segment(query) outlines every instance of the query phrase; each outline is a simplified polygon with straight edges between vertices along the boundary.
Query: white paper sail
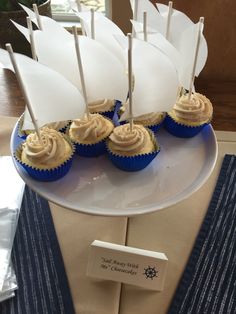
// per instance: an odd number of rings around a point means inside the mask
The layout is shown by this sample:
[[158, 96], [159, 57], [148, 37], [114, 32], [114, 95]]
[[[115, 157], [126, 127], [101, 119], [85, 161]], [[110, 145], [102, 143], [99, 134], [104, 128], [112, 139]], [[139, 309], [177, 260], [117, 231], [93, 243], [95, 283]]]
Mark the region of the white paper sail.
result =
[[[161, 34], [165, 34], [165, 28], [166, 28], [164, 19], [159, 13], [155, 6], [148, 0], [137, 0], [137, 18], [136, 21], [143, 23], [143, 11], [147, 12], [147, 25], [151, 27]], [[136, 0], [130, 0], [131, 6], [134, 14], [134, 1], [136, 1]]]
[[[174, 66], [167, 56], [153, 46], [146, 42], [137, 39], [133, 39], [132, 57], [133, 61], [132, 63], [134, 79], [133, 102], [133, 116], [136, 117], [143, 114], [154, 112], [171, 110], [176, 100], [177, 93], [179, 84], [177, 74]], [[121, 117], [123, 119], [128, 117], [128, 111]]]
[[[49, 17], [40, 15], [43, 31], [45, 31], [53, 36], [56, 34], [60, 35], [60, 37], [66, 39], [70, 38], [71, 34], [63, 27], [58, 23]], [[30, 18], [32, 22], [33, 22], [37, 25], [36, 15], [35, 14], [32, 10], [28, 8], [23, 5], [21, 5]]]
[[[164, 36], [159, 33], [156, 33], [152, 28], [148, 27], [147, 31], [148, 35], [147, 38], [147, 42], [153, 45], [166, 55], [171, 61], [175, 67], [179, 77], [179, 83], [182, 87], [181, 77], [179, 73], [182, 73], [182, 71], [184, 64], [182, 57], [178, 50], [167, 40], [166, 40]], [[136, 39], [137, 38], [142, 40], [144, 36], [143, 35], [143, 23], [131, 20], [132, 23], [134, 27], [136, 35]]]
[[27, 14], [30, 18], [33, 23], [35, 23], [35, 24], [38, 28], [38, 25], [35, 13], [34, 12], [34, 11], [20, 3], [18, 3]]
[[[79, 41], [87, 92], [88, 100], [90, 102], [106, 98], [124, 101], [127, 95], [127, 77], [124, 66], [115, 56], [98, 42], [84, 36], [81, 36]], [[34, 31], [34, 39], [37, 57], [39, 62], [51, 68], [60, 73], [79, 89], [82, 91], [73, 37], [71, 34], [65, 36], [53, 26], [54, 27], [48, 31], [46, 30], [40, 31], [38, 30]], [[18, 23], [14, 23], [20, 31], [24, 34], [28, 33], [27, 29], [23, 27], [18, 27]]]
[[[40, 127], [47, 123], [58, 121], [63, 121], [81, 117], [84, 115], [85, 107], [83, 98], [77, 88], [67, 81], [63, 76], [51, 69], [21, 54], [15, 54], [16, 61], [28, 96], [36, 118]], [[8, 54], [5, 50], [0, 49], [0, 62], [4, 64], [4, 67], [12, 70], [11, 63]], [[30, 128], [34, 128], [32, 124], [28, 120]]]
[[[192, 75], [192, 71], [197, 39], [197, 35], [199, 27], [199, 22], [196, 24], [194, 24], [183, 32], [179, 41], [179, 45], [177, 48], [181, 55], [184, 61], [184, 66], [180, 74], [181, 78], [182, 85], [188, 90], [190, 85]], [[202, 33], [201, 35], [200, 45], [199, 49], [196, 66], [195, 76], [198, 76], [204, 67], [207, 59], [208, 54], [208, 50], [206, 41]]]
[[[71, 9], [75, 12], [79, 12], [78, 9], [78, 8], [77, 4], [75, 0], [69, 0], [69, 4]], [[89, 11], [90, 9], [89, 7], [84, 5], [81, 3], [80, 4], [81, 8], [81, 12]]]
[[24, 35], [28, 42], [30, 42], [29, 30], [25, 27], [19, 24], [12, 20], [11, 21], [18, 30]]
[[[176, 47], [177, 44], [183, 31], [184, 31], [189, 27], [193, 25], [193, 23], [189, 17], [187, 15], [182, 12], [172, 8], [171, 21], [170, 23], [169, 36], [168, 40]], [[165, 31], [166, 31], [166, 27], [168, 14], [169, 8], [167, 5], [156, 3], [158, 4], [156, 4], [161, 16], [163, 17], [163, 19], [165, 27]], [[162, 34], [165, 36], [165, 33]]]
[[[114, 38], [114, 35], [125, 36], [121, 29], [114, 23], [109, 19], [104, 16], [103, 14], [95, 12], [94, 16], [95, 34], [95, 40], [99, 42], [118, 58], [122, 64], [125, 64], [125, 60], [126, 56], [125, 56], [123, 51], [117, 42]], [[79, 12], [75, 14], [77, 14], [79, 18], [83, 20], [86, 33], [90, 38], [91, 36], [91, 13], [89, 12]]]
[[[117, 99], [123, 101], [126, 99], [127, 93], [127, 77], [123, 65], [104, 47], [99, 43], [85, 36], [80, 36], [79, 38], [80, 50], [85, 80], [88, 102], [92, 102], [101, 99]], [[40, 62], [52, 68], [60, 73], [81, 90], [82, 90], [73, 37], [71, 36], [70, 40], [61, 42], [59, 36], [55, 37], [55, 39], [50, 39], [50, 35], [46, 32], [35, 31], [35, 41], [36, 51], [39, 62]]]

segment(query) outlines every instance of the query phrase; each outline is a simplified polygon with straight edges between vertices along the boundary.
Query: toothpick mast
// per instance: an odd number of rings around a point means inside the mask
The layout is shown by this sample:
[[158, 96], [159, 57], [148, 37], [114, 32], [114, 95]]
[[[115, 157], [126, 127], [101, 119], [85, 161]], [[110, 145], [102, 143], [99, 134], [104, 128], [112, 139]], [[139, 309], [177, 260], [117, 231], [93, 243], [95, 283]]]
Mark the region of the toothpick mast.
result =
[[143, 37], [144, 41], [147, 41], [147, 13], [145, 10], [143, 13], [143, 33], [144, 39]]
[[95, 22], [94, 17], [95, 19], [94, 14], [94, 9], [91, 8], [90, 10], [91, 14], [91, 38], [94, 39], [95, 39]]
[[6, 50], [8, 51], [11, 62], [15, 72], [16, 77], [21, 88], [26, 104], [27, 107], [33, 124], [37, 135], [40, 142], [43, 143], [40, 133], [36, 118], [35, 117], [30, 101], [22, 79], [21, 74], [18, 67], [14, 54], [11, 44], [7, 43], [9, 44], [4, 45], [6, 46]]
[[[137, 21], [138, 7], [138, 0], [132, 0], [134, 1], [133, 6], [133, 20], [136, 21]], [[135, 37], [135, 30], [133, 24], [132, 27], [132, 36]]]
[[204, 21], [204, 17], [200, 17], [199, 21], [199, 25], [198, 29], [196, 45], [194, 57], [193, 68], [192, 67], [191, 79], [188, 96], [188, 100], [190, 101], [192, 93], [195, 77], [196, 68], [198, 55], [200, 46], [202, 32], [203, 30]]
[[33, 7], [33, 9], [36, 16], [37, 21], [39, 30], [43, 31], [41, 30], [43, 30], [41, 18], [39, 14], [38, 8], [36, 4], [34, 2]]
[[82, 92], [84, 100], [86, 107], [86, 115], [88, 120], [90, 119], [90, 115], [89, 111], [87, 95], [85, 83], [84, 76], [83, 68], [82, 63], [80, 51], [79, 42], [77, 33], [77, 29], [76, 26], [74, 26], [72, 27], [74, 38], [75, 46], [77, 59], [79, 70], [80, 77], [82, 89]]
[[32, 27], [32, 23], [30, 17], [26, 17], [28, 32], [29, 30], [30, 45], [31, 49], [32, 57], [36, 62], [37, 60], [36, 51], [35, 47], [34, 36]]
[[170, 25], [172, 13], [173, 9], [172, 10], [173, 4], [173, 2], [171, 1], [169, 1], [168, 8], [167, 24], [166, 25], [166, 34], [165, 36], [167, 40], [169, 39]]
[[[84, 24], [83, 20], [81, 18], [80, 20], [81, 27], [82, 33], [82, 35], [86, 35]], [[77, 8], [79, 12], [82, 12], [82, 8], [80, 0], [76, 0]]]
[[128, 33], [127, 35], [128, 41], [128, 74], [129, 92], [129, 116], [130, 130], [132, 133], [133, 127], [133, 115], [132, 104], [133, 106], [132, 97], [132, 61], [132, 34]]

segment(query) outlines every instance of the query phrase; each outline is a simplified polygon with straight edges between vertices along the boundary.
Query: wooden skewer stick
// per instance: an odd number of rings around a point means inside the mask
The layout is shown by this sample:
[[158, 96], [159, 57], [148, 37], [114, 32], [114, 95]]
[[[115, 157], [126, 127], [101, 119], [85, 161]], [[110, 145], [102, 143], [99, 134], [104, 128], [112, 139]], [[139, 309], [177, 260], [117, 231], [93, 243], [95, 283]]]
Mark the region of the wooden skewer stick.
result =
[[31, 49], [32, 57], [36, 62], [37, 60], [36, 50], [35, 47], [34, 36], [32, 27], [32, 23], [30, 17], [26, 17], [27, 23], [27, 27], [29, 32], [30, 44]]
[[143, 37], [144, 41], [148, 42], [147, 41], [147, 34], [148, 36], [147, 31], [147, 13], [145, 10], [143, 13], [143, 33], [144, 39]]
[[188, 100], [190, 101], [194, 84], [197, 61], [200, 45], [202, 32], [203, 30], [204, 21], [204, 17], [200, 17], [199, 22], [199, 26], [197, 36], [195, 52], [194, 57], [193, 66], [191, 75], [191, 79], [188, 96]]
[[95, 39], [95, 22], [94, 9], [91, 8], [90, 10], [91, 14], [91, 38], [94, 39]]
[[[82, 19], [80, 19], [81, 28], [82, 32], [82, 35], [86, 35], [86, 33], [84, 23]], [[82, 12], [82, 8], [80, 0], [76, 0], [77, 8], [79, 12]]]
[[133, 106], [132, 99], [132, 80], [133, 76], [132, 71], [132, 34], [128, 33], [127, 35], [128, 39], [128, 74], [129, 92], [129, 115], [130, 129], [131, 133], [133, 129], [133, 115], [132, 104]]
[[85, 84], [84, 75], [82, 63], [80, 51], [79, 42], [77, 33], [77, 29], [76, 26], [74, 26], [72, 27], [74, 38], [75, 46], [77, 59], [79, 70], [80, 77], [82, 89], [83, 96], [86, 107], [86, 115], [88, 120], [90, 119], [90, 115], [89, 110], [87, 96], [86, 88]]
[[25, 88], [24, 83], [22, 79], [21, 74], [18, 67], [14, 54], [11, 44], [8, 43], [4, 46], [6, 46], [6, 50], [8, 51], [11, 62], [14, 69], [17, 80], [21, 88], [23, 95], [25, 99], [28, 110], [38, 138], [42, 145], [43, 145], [43, 141], [42, 141], [39, 129], [36, 118], [35, 117], [27, 92]]
[[[132, 0], [134, 1], [133, 6], [134, 4], [133, 13], [133, 20], [136, 21], [137, 21], [138, 9], [138, 0]], [[135, 35], [135, 30], [133, 24], [132, 26], [132, 34], [133, 38], [134, 38], [136, 34]]]
[[168, 41], [169, 37], [170, 27], [171, 22], [172, 10], [173, 12], [172, 6], [173, 8], [173, 2], [171, 1], [169, 1], [168, 10], [167, 22], [166, 27], [166, 36], [165, 36]]
[[34, 2], [33, 7], [33, 9], [36, 16], [37, 21], [39, 30], [43, 31], [41, 30], [43, 30], [41, 18], [39, 14], [38, 8], [36, 4]]

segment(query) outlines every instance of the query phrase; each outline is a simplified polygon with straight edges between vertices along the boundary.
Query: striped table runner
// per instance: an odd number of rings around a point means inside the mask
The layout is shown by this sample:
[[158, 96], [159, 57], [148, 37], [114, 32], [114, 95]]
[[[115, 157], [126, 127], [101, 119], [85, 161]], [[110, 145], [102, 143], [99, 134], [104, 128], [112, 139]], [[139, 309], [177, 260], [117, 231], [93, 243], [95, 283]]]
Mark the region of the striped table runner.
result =
[[12, 259], [17, 278], [18, 286], [15, 297], [4, 302], [0, 303], [0, 314], [73, 314], [74, 310], [62, 257], [53, 224], [48, 202], [27, 187], [26, 187], [22, 204], [20, 216], [12, 253]]
[[226, 155], [224, 159], [216, 187], [206, 215], [185, 270], [169, 310], [168, 314], [204, 314], [223, 314], [236, 313], [236, 156], [232, 155]]

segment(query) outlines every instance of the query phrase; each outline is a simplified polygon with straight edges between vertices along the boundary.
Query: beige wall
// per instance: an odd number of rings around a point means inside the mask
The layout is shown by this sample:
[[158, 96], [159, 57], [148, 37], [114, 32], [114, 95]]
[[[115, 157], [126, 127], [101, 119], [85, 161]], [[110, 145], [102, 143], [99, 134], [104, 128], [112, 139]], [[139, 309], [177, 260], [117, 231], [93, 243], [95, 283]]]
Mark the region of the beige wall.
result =
[[[178, 9], [184, 12], [196, 23], [201, 15], [205, 17], [205, 26], [204, 33], [208, 43], [209, 53], [207, 63], [203, 71], [200, 75], [201, 78], [232, 80], [236, 80], [236, 0], [207, 0], [174, 0], [174, 8]], [[130, 31], [131, 28], [129, 20], [132, 16], [130, 7], [129, 0], [113, 0], [112, 8], [113, 16], [113, 20], [126, 32]], [[161, 3], [168, 4], [168, 1], [159, 1]], [[152, 1], [154, 3], [158, 1]]]

